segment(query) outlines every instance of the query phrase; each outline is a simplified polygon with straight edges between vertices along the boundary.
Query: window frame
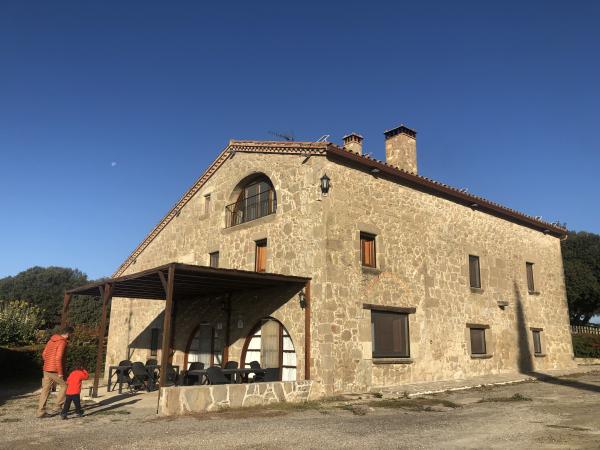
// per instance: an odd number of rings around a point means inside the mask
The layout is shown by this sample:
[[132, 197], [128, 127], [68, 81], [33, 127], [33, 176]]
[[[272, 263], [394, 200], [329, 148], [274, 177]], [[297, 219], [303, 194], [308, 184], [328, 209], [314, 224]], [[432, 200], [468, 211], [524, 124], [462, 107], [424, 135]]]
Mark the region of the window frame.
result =
[[[482, 289], [481, 275], [480, 258], [478, 255], [469, 254], [468, 258], [469, 278], [469, 284], [472, 289]], [[474, 263], [476, 266], [474, 267]], [[473, 271], [476, 270], [476, 272]]]
[[[209, 252], [209, 267], [216, 268], [220, 267], [219, 266], [220, 253], [219, 251]], [[213, 259], [216, 259], [216, 264], [213, 264]]]
[[160, 329], [158, 328], [151, 328], [150, 333], [150, 356], [157, 356], [160, 343]]
[[209, 216], [210, 212], [211, 200], [211, 193], [209, 193], [204, 195], [204, 214], [205, 216]]
[[[470, 350], [470, 354], [476, 356], [488, 355], [488, 348], [486, 335], [486, 331], [487, 327], [479, 326], [470, 326], [469, 328]], [[482, 340], [483, 351], [479, 352], [474, 351], [474, 345], [473, 347], [474, 337], [474, 332], [481, 332]]]
[[[372, 354], [372, 359], [411, 359], [410, 336], [410, 323], [409, 312], [402, 312], [380, 309], [371, 308], [371, 332]], [[379, 352], [376, 350], [377, 320], [373, 320], [380, 316], [388, 316], [386, 317], [395, 316], [404, 320], [404, 332], [400, 337], [402, 350], [395, 352]], [[382, 330], [380, 333], [384, 333]]]
[[[255, 241], [255, 272], [263, 273], [266, 272], [267, 258], [268, 241], [266, 238]], [[258, 250], [262, 248], [264, 250]]]
[[[542, 344], [541, 334], [543, 330], [541, 329], [531, 329], [532, 335], [533, 350], [534, 356], [539, 356], [544, 354]], [[537, 339], [536, 341], [536, 337], [537, 335]]]
[[[359, 236], [360, 238], [360, 251], [361, 265], [362, 267], [373, 268], [377, 268], [377, 235], [370, 233], [364, 232], [360, 232]], [[372, 243], [369, 253], [370, 254], [371, 264], [366, 260], [367, 252], [364, 245], [368, 242]]]
[[534, 263], [530, 262], [526, 262], [526, 275], [528, 291], [530, 293], [536, 293], [535, 286], [534, 267]]

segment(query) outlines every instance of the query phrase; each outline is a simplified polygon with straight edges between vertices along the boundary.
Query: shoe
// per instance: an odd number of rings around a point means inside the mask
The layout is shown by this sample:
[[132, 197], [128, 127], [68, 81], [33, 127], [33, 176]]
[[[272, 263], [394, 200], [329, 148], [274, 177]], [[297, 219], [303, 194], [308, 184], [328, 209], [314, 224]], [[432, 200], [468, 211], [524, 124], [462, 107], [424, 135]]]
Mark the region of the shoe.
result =
[[85, 415], [82, 411], [81, 413], [77, 413], [77, 416], [80, 417], [80, 418], [85, 416]]
[[65, 415], [61, 414], [61, 419], [63, 420], [67, 420], [67, 415]]
[[39, 420], [40, 419], [46, 418], [51, 416], [45, 412], [41, 413], [37, 413], [36, 416]]

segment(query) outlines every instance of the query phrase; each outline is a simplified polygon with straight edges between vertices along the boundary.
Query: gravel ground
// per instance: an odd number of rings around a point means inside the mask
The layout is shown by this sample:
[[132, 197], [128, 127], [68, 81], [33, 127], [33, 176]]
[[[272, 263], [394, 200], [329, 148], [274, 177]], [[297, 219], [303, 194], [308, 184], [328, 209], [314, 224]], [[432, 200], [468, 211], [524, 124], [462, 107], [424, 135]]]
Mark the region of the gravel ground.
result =
[[32, 393], [35, 388], [3, 389], [0, 398], [0, 448], [86, 449], [91, 448], [196, 448], [207, 446], [214, 448], [344, 448], [348, 447], [411, 448], [600, 448], [600, 371], [580, 375], [447, 393], [418, 398], [389, 400], [385, 399], [348, 397], [331, 401], [314, 402], [303, 406], [280, 405], [266, 408], [255, 408], [173, 418], [158, 418], [155, 414], [156, 396], [147, 394], [125, 395], [105, 399], [98, 405], [87, 407], [87, 417], [63, 421], [56, 417], [38, 420], [34, 417], [37, 395]]

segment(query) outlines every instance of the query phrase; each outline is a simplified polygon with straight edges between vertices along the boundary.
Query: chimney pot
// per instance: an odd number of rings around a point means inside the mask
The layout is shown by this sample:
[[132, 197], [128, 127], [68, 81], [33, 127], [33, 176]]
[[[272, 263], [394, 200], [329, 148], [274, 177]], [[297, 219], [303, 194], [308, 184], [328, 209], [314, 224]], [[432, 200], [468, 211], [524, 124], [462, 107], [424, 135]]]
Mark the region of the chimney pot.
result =
[[343, 137], [344, 147], [345, 149], [362, 155], [362, 147], [363, 137], [357, 133], [353, 132]]
[[395, 166], [405, 171], [417, 174], [416, 136], [416, 131], [403, 125], [397, 127], [384, 132], [385, 137], [386, 161], [390, 165]]

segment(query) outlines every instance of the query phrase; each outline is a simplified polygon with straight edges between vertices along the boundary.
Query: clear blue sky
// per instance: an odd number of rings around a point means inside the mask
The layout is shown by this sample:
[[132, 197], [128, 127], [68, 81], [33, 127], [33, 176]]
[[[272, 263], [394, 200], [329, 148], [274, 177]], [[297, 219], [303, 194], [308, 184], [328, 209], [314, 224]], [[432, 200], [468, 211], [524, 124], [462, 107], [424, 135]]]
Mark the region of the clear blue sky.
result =
[[0, 4], [0, 151], [1, 157], [0, 276], [11, 275], [34, 265], [57, 265], [79, 268], [93, 278], [110, 275], [227, 143], [230, 138], [271, 139], [268, 130], [293, 131], [298, 140], [314, 140], [326, 133], [337, 143], [350, 130], [364, 135], [366, 150], [376, 157], [384, 158], [383, 130], [402, 123], [417, 129], [420, 173], [550, 221], [561, 220], [572, 229], [600, 232], [598, 172], [600, 165], [600, 2], [448, 2], [233, 2], [51, 1], [3, 0]]

